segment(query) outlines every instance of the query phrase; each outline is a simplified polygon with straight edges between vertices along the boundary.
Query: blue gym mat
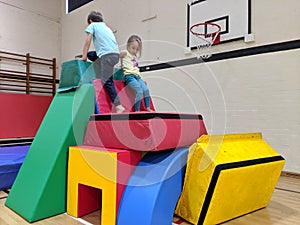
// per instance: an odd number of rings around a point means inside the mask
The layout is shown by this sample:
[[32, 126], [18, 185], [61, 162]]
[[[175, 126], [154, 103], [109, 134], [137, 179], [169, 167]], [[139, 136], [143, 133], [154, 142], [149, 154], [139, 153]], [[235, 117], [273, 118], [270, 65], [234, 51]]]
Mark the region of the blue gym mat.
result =
[[4, 190], [10, 188], [11, 188], [16, 177], [22, 164], [29, 149], [30, 145], [20, 145], [16, 146], [0, 147], [0, 190]]

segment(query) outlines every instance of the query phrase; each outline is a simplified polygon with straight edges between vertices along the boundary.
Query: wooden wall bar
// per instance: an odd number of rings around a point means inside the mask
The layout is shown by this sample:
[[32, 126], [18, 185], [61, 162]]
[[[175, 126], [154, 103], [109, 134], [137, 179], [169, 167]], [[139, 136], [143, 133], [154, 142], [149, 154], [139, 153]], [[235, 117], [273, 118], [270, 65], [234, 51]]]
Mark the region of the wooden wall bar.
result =
[[24, 55], [20, 54], [3, 51], [0, 51], [0, 91], [3, 92], [24, 93], [29, 94], [35, 94], [50, 95], [54, 96], [56, 91], [56, 73], [57, 67], [56, 62], [56, 58], [50, 59], [43, 58], [37, 57], [32, 56], [28, 53]]

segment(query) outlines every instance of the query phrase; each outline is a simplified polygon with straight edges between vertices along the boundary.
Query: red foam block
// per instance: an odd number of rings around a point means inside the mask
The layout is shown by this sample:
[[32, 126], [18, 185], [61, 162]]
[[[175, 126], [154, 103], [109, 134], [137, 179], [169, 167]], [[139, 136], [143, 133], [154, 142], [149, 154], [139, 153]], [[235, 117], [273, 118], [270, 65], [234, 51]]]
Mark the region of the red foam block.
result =
[[[102, 84], [102, 81], [99, 79], [94, 79], [93, 82], [95, 90], [96, 99], [96, 103], [98, 107], [101, 114], [104, 113], [108, 113], [115, 112], [115, 108], [114, 108], [111, 100]], [[119, 97], [122, 105], [125, 107], [125, 112], [133, 112], [134, 110], [134, 104], [135, 94], [128, 86], [127, 87], [123, 81], [115, 80], [114, 79], [114, 83]], [[144, 104], [144, 100], [142, 100], [141, 103], [141, 111], [145, 111], [147, 109], [146, 108]], [[151, 97], [150, 99], [150, 107], [153, 111], [154, 110], [154, 106]]]
[[112, 114], [102, 114], [92, 115], [88, 123], [84, 141], [85, 145], [95, 146], [119, 149], [126, 149], [142, 151], [157, 151], [192, 145], [200, 136], [207, 133], [206, 128], [201, 115], [197, 114], [162, 113], [154, 112], [136, 112], [134, 113]]

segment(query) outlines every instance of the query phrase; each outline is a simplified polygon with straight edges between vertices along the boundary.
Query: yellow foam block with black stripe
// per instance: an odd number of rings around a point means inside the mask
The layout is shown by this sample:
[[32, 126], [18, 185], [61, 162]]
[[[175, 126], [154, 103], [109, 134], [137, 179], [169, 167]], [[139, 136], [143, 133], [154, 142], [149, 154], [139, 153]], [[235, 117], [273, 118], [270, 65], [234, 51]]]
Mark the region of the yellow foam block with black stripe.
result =
[[269, 144], [262, 139], [261, 133], [252, 133], [248, 134], [208, 135], [201, 136], [190, 148], [183, 190], [179, 199], [174, 213], [193, 224], [217, 224], [240, 216], [267, 206], [269, 202], [285, 162], [284, 158], [277, 153]]

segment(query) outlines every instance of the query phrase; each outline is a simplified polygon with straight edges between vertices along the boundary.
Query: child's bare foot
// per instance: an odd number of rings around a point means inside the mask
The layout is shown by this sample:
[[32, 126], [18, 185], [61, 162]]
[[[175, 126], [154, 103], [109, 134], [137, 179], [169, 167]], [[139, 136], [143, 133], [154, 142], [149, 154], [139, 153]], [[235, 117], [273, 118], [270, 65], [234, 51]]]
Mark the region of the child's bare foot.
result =
[[155, 111], [149, 108], [151, 107], [148, 107], [147, 106], [146, 111], [150, 112], [154, 112]]
[[116, 111], [116, 113], [122, 113], [126, 110], [125, 109], [122, 105], [119, 105], [115, 107]]

